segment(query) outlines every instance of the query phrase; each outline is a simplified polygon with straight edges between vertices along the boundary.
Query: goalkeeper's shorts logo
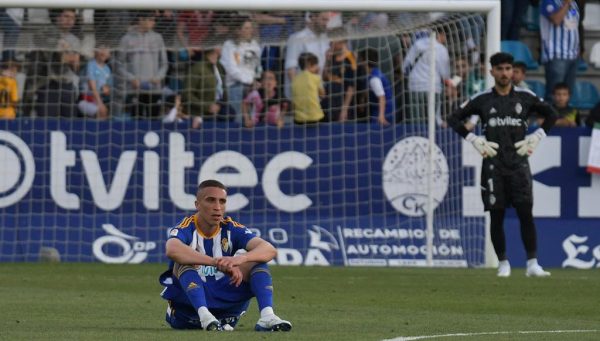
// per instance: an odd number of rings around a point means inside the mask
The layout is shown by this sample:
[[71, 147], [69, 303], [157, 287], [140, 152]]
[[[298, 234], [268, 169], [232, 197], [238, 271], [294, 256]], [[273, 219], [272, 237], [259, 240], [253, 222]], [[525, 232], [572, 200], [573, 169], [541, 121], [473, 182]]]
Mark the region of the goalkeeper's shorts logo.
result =
[[[408, 216], [422, 216], [426, 214], [428, 197], [427, 193], [428, 185], [429, 164], [428, 153], [429, 143], [428, 139], [421, 137], [408, 137], [395, 144], [388, 153], [382, 167], [383, 178], [382, 185], [384, 193], [391, 204], [396, 210]], [[432, 183], [431, 182], [434, 209], [442, 202], [448, 190], [449, 178], [449, 169], [445, 155], [438, 146], [433, 145], [433, 154]]]
[[[120, 231], [111, 224], [103, 224], [102, 227], [108, 234], [95, 240], [93, 244], [93, 252], [95, 257], [99, 260], [105, 263], [114, 263], [112, 264], [124, 263], [137, 264], [142, 262], [147, 258], [148, 252], [156, 248], [156, 243], [152, 241], [145, 242], [139, 241], [138, 237], [128, 235]], [[116, 248], [120, 251], [109, 252]]]

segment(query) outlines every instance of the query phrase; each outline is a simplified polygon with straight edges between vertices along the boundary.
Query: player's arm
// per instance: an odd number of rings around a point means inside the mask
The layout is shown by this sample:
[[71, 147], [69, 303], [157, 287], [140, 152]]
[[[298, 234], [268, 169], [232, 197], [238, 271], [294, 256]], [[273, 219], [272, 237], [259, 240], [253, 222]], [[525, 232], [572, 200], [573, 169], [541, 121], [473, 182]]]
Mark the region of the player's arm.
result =
[[219, 269], [229, 269], [249, 262], [266, 263], [272, 260], [276, 256], [277, 252], [276, 248], [270, 243], [259, 237], [254, 237], [247, 242], [246, 247], [246, 252], [233, 257], [225, 257], [218, 259], [216, 264]]
[[166, 243], [166, 254], [168, 258], [179, 264], [184, 265], [205, 265], [216, 266], [216, 260], [206, 255], [199, 253], [183, 243], [183, 242], [176, 238], [169, 238]]
[[472, 143], [474, 147], [479, 153], [484, 158], [496, 156], [499, 145], [496, 143], [491, 141], [487, 141], [484, 137], [478, 136], [469, 131], [464, 121], [468, 118], [481, 114], [477, 106], [474, 102], [474, 100], [468, 100], [459, 107], [448, 119], [448, 124], [460, 135], [467, 141]]
[[531, 96], [534, 101], [533, 105], [531, 107], [531, 111], [541, 114], [543, 120], [540, 128], [528, 135], [522, 140], [515, 143], [514, 146], [517, 150], [517, 154], [524, 156], [530, 156], [537, 147], [542, 138], [544, 138], [549, 131], [554, 125], [557, 119], [558, 115], [555, 109], [535, 96]]

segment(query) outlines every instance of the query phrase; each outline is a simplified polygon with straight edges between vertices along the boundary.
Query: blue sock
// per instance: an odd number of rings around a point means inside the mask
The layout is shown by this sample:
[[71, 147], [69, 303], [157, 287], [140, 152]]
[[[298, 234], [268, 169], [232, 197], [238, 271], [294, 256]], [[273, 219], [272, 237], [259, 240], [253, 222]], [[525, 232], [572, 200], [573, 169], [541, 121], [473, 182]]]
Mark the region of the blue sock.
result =
[[201, 278], [195, 270], [187, 270], [179, 277], [179, 281], [183, 290], [194, 307], [197, 312], [200, 307], [206, 307], [207, 305], [204, 289]]
[[250, 281], [251, 289], [255, 296], [257, 300], [259, 311], [261, 311], [266, 307], [273, 307], [273, 293], [272, 278], [267, 264], [263, 263], [264, 264], [259, 264], [252, 268], [250, 276]]

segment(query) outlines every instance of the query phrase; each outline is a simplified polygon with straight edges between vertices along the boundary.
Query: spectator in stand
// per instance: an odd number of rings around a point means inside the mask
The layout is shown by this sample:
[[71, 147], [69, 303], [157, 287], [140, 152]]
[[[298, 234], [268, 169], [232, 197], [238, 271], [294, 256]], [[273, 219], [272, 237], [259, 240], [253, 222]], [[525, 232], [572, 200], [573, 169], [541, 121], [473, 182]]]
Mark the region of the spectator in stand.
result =
[[95, 9], [94, 12], [94, 30], [96, 45], [105, 44], [108, 46], [116, 46], [119, 42], [119, 38], [125, 35], [131, 24], [135, 18], [135, 12], [127, 10], [107, 9], [109, 10]]
[[265, 44], [261, 57], [263, 70], [282, 70], [281, 55], [281, 48], [278, 43], [280, 39], [292, 33], [293, 31], [292, 23], [287, 20], [292, 13], [291, 12], [272, 11], [270, 12], [257, 12], [252, 15], [252, 20], [259, 25], [259, 34], [261, 43]]
[[137, 13], [136, 25], [121, 39], [117, 56], [118, 73], [125, 83], [126, 102], [125, 111], [136, 118], [144, 117], [155, 118], [160, 118], [162, 114], [161, 102], [163, 82], [166, 76], [168, 68], [166, 49], [162, 36], [154, 31], [155, 20], [153, 11], [141, 11]]
[[519, 40], [522, 18], [527, 9], [529, 2], [525, 0], [501, 0], [501, 40]]
[[255, 80], [260, 77], [262, 71], [261, 66], [261, 48], [258, 42], [254, 38], [255, 31], [253, 22], [247, 17], [239, 17], [236, 22], [238, 26], [235, 39], [230, 39], [224, 42], [220, 61], [226, 72], [226, 84], [229, 97], [229, 102], [236, 114], [235, 121], [240, 124], [243, 124], [241, 108], [243, 98], [250, 90], [254, 84]]
[[[421, 33], [411, 47], [406, 57], [403, 62], [403, 69], [404, 73], [408, 79], [408, 89], [409, 93], [407, 110], [405, 113], [405, 121], [408, 123], [427, 122], [429, 84], [430, 72], [430, 36], [423, 33]], [[442, 125], [443, 121], [441, 115], [441, 97], [443, 85], [443, 81], [449, 78], [451, 69], [448, 50], [445, 45], [446, 41], [446, 33], [442, 28], [436, 27], [436, 40], [434, 43], [436, 53], [435, 60], [435, 79], [437, 79], [435, 87], [435, 111], [436, 121], [438, 125]]]
[[35, 109], [37, 115], [43, 117], [55, 117], [72, 118], [79, 117], [76, 104], [79, 96], [78, 87], [79, 83], [80, 55], [77, 51], [69, 50], [54, 52], [50, 65], [50, 73], [44, 85], [36, 91], [37, 99]]
[[349, 50], [345, 37], [345, 31], [342, 27], [332, 31], [332, 35], [337, 36], [331, 43], [331, 48], [327, 51], [326, 56], [325, 70], [323, 72], [323, 78], [328, 96], [323, 99], [321, 104], [325, 112], [327, 121], [343, 122], [354, 116], [353, 109], [356, 107], [353, 104], [356, 88], [355, 84], [356, 80], [357, 63], [354, 54]]
[[201, 51], [204, 44], [209, 35], [214, 13], [213, 11], [207, 11], [190, 10], [186, 11], [179, 11], [177, 17], [177, 27], [176, 32], [179, 44], [186, 49], [190, 59], [197, 61], [201, 59]]
[[390, 82], [383, 72], [378, 68], [379, 56], [377, 50], [370, 48], [364, 50], [359, 54], [361, 62], [365, 64], [368, 77], [368, 87], [369, 91], [368, 100], [368, 109], [371, 120], [376, 122], [383, 126], [387, 126], [394, 121], [395, 112], [394, 107], [393, 90]]
[[296, 32], [289, 37], [286, 46], [285, 67], [285, 93], [286, 97], [290, 98], [290, 87], [296, 74], [298, 73], [298, 62], [302, 53], [309, 52], [316, 56], [319, 62], [319, 70], [323, 71], [326, 58], [326, 53], [329, 48], [330, 42], [326, 33], [329, 16], [329, 12], [315, 12], [307, 14], [306, 26], [303, 30]]
[[[76, 25], [76, 11], [73, 9], [54, 9], [50, 11], [50, 17], [53, 25], [45, 26], [33, 34], [33, 43], [38, 49], [31, 51], [25, 60], [30, 61], [30, 67], [28, 67], [27, 76], [23, 101], [24, 106], [23, 111], [25, 115], [33, 114], [32, 110], [39, 105], [35, 104], [36, 98], [36, 94], [40, 88], [48, 86], [51, 77], [54, 82], [63, 77], [56, 74], [72, 76], [71, 71], [77, 71], [79, 68], [79, 63], [80, 57], [73, 55], [81, 53], [81, 40], [73, 33]], [[68, 60], [70, 66], [64, 67], [63, 60]], [[65, 91], [67, 89], [61, 89], [64, 99], [67, 100]], [[72, 56], [64, 56], [67, 50]], [[52, 94], [57, 91], [51, 90]], [[66, 116], [73, 116], [70, 113]], [[48, 111], [44, 108], [44, 112]]]
[[3, 50], [9, 51], [13, 51], [17, 44], [22, 24], [23, 24], [24, 10], [23, 8], [0, 8], [0, 29], [3, 34]]
[[325, 116], [320, 104], [320, 97], [326, 96], [319, 70], [319, 62], [317, 56], [309, 52], [300, 53], [298, 64], [302, 71], [294, 77], [292, 84], [292, 97], [294, 112], [294, 122], [297, 124], [312, 124], [317, 123], [323, 120]]
[[155, 22], [155, 32], [161, 35], [163, 39], [165, 46], [172, 48], [175, 44], [176, 39], [178, 39], [177, 34], [177, 18], [176, 13], [172, 10], [154, 10]]
[[279, 95], [276, 74], [272, 71], [264, 71], [262, 75], [260, 88], [251, 91], [245, 98], [242, 104], [242, 112], [244, 119], [244, 127], [251, 128], [257, 125], [262, 124], [275, 125], [280, 128], [284, 126], [284, 116], [288, 108], [288, 102], [283, 100]]
[[542, 0], [540, 7], [540, 24], [542, 61], [544, 65], [546, 85], [546, 100], [550, 101], [552, 96], [552, 92], [556, 84], [563, 82], [567, 84], [570, 90], [574, 89], [578, 61], [580, 48], [578, 27], [580, 22], [580, 15], [579, 8], [576, 2], [572, 0]]
[[219, 62], [220, 52], [220, 48], [213, 48], [202, 52], [203, 60], [194, 64], [186, 80], [186, 85], [183, 92], [184, 111], [193, 117], [192, 124], [192, 128], [199, 128], [204, 120], [208, 119], [213, 120], [228, 121], [236, 115], [227, 103], [227, 90], [224, 84], [226, 73], [224, 68]]
[[525, 82], [526, 76], [526, 64], [523, 62], [518, 61], [520, 62], [517, 62], [513, 63], [513, 72], [512, 81], [515, 86], [526, 89], [529, 89], [529, 85]]
[[2, 68], [0, 75], [0, 119], [16, 119], [16, 108], [19, 100], [16, 76], [19, 66], [17, 61], [6, 53], [3, 53]]
[[113, 85], [113, 80], [111, 68], [106, 64], [110, 56], [110, 49], [105, 45], [98, 45], [95, 51], [95, 58], [89, 61], [86, 66], [85, 75], [81, 81], [81, 97], [78, 106], [81, 113], [86, 117], [92, 117], [103, 120], [109, 118], [109, 104], [111, 92]]
[[580, 117], [578, 110], [570, 106], [569, 107], [570, 93], [569, 86], [565, 83], [559, 83], [555, 85], [553, 92], [553, 105], [558, 113], [558, 118], [554, 126], [561, 127], [575, 127], [579, 126], [581, 122]]

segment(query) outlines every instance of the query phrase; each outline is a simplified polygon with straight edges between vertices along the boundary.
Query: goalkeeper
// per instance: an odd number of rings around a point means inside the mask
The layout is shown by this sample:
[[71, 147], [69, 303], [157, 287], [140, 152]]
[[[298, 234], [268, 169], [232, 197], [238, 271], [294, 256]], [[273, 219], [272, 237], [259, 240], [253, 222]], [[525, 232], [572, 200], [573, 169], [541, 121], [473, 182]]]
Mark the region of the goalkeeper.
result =
[[[533, 205], [532, 184], [532, 176], [528, 160], [540, 141], [554, 124], [557, 116], [555, 111], [532, 92], [512, 85], [513, 61], [512, 55], [500, 52], [490, 57], [491, 73], [495, 81], [494, 87], [474, 95], [457, 109], [448, 120], [449, 125], [458, 133], [473, 145], [483, 157], [481, 176], [482, 197], [485, 210], [490, 212], [491, 222], [491, 239], [499, 262], [498, 277], [510, 277], [511, 269], [506, 254], [506, 243], [503, 225], [506, 208], [512, 205], [515, 209], [521, 225], [521, 236], [527, 256], [526, 276], [544, 277], [551, 275], [537, 263], [537, 247], [536, 232], [532, 212]], [[478, 136], [466, 129], [463, 122], [473, 115], [478, 115], [482, 124], [482, 136]], [[543, 120], [540, 128], [527, 136], [528, 120], [533, 113], [539, 114]]]
[[[168, 302], [166, 320], [173, 329], [200, 329], [222, 331], [231, 331], [247, 308], [252, 297], [256, 297], [261, 316], [255, 326], [256, 331], [289, 331], [292, 326], [290, 322], [281, 319], [273, 313], [273, 292], [272, 279], [267, 264], [276, 254], [276, 249], [268, 242], [258, 237], [250, 230], [228, 217], [224, 217], [227, 193], [224, 185], [215, 180], [206, 180], [199, 185], [195, 203], [197, 211], [193, 216], [187, 217], [177, 226], [170, 230], [166, 246], [166, 254], [171, 260], [168, 270], [160, 276], [160, 282], [165, 288], [160, 295]], [[235, 252], [243, 249], [247, 252], [239, 254]]]

